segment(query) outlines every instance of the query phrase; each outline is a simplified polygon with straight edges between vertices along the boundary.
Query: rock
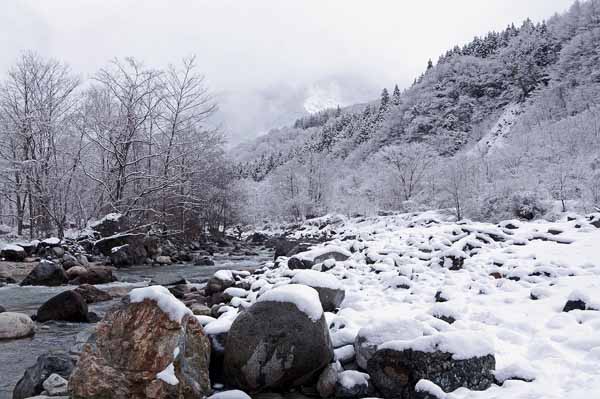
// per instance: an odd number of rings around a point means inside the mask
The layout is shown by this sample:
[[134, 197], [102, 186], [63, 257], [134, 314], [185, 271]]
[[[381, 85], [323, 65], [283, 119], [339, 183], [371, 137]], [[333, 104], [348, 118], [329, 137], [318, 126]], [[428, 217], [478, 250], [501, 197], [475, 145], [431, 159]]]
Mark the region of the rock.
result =
[[574, 299], [576, 300], [568, 300], [563, 308], [563, 312], [569, 312], [573, 310], [586, 310], [586, 304], [583, 300], [579, 299]]
[[291, 269], [309, 269], [315, 265], [330, 259], [337, 261], [346, 261], [352, 254], [345, 249], [334, 246], [325, 246], [327, 247], [317, 248], [309, 251], [294, 255], [288, 260], [288, 267]]
[[363, 370], [367, 370], [368, 362], [378, 349], [380, 345], [387, 341], [398, 340], [411, 340], [423, 336], [425, 330], [423, 324], [415, 320], [399, 318], [395, 319], [375, 320], [367, 326], [360, 329], [357, 334], [354, 343], [355, 356], [358, 366]]
[[74, 290], [76, 292], [81, 295], [87, 304], [89, 304], [111, 300], [112, 298], [108, 293], [99, 289], [92, 285], [86, 284], [82, 284]]
[[202, 256], [200, 257], [196, 257], [194, 260], [194, 265], [199, 266], [212, 266], [215, 264], [214, 261], [207, 256]]
[[64, 291], [45, 302], [37, 311], [36, 321], [41, 322], [52, 320], [57, 320], [77, 322], [88, 322], [88, 308], [85, 300], [78, 292], [72, 291]]
[[162, 265], [168, 265], [172, 264], [172, 261], [170, 257], [168, 256], [158, 256], [155, 260], [157, 264]]
[[[228, 382], [246, 391], [251, 392], [267, 389], [289, 388], [303, 384], [317, 377], [322, 369], [330, 363], [333, 357], [332, 346], [324, 314], [316, 322], [310, 318], [293, 303], [285, 302], [259, 301], [238, 316], [230, 328], [225, 348], [224, 371]], [[318, 302], [317, 294], [313, 290], [314, 300]]]
[[151, 279], [150, 285], [172, 286], [177, 285], [185, 285], [188, 283], [184, 277], [176, 275], [168, 275], [160, 274]]
[[319, 299], [324, 311], [329, 312], [335, 311], [341, 304], [345, 297], [345, 291], [341, 283], [334, 275], [314, 270], [302, 270], [295, 275], [292, 279], [291, 283], [303, 284], [311, 287], [315, 289], [319, 295]]
[[334, 364], [330, 364], [323, 370], [319, 378], [317, 383], [316, 388], [320, 396], [324, 398], [332, 397], [335, 393], [338, 376], [339, 367]]
[[264, 244], [268, 239], [269, 241], [269, 236], [265, 234], [258, 232], [254, 232], [249, 238], [248, 236], [248, 241], [254, 244]]
[[52, 352], [42, 355], [37, 358], [36, 364], [26, 369], [24, 375], [17, 383], [13, 392], [13, 399], [22, 399], [31, 397], [42, 393], [44, 389], [43, 384], [48, 377], [53, 374], [57, 374], [63, 378], [68, 379], [74, 367], [75, 361], [64, 352]]
[[0, 314], [0, 339], [14, 339], [26, 337], [33, 335], [35, 330], [35, 325], [29, 316], [19, 313], [1, 311]]
[[65, 251], [62, 247], [58, 246], [56, 246], [51, 249], [54, 256], [58, 258], [62, 258], [64, 256], [65, 252]]
[[484, 356], [455, 360], [452, 353], [438, 351], [430, 352], [425, 352], [409, 349], [399, 350], [384, 348], [378, 350], [368, 362], [368, 372], [375, 387], [383, 394], [384, 398], [416, 398], [415, 391], [415, 386], [419, 380], [426, 379], [438, 385], [447, 393], [463, 387], [473, 390], [484, 390], [490, 387], [494, 381], [493, 372], [495, 365], [494, 355], [489, 354]]
[[1, 257], [8, 261], [17, 262], [21, 262], [26, 258], [27, 254], [24, 248], [18, 245], [12, 244], [6, 244], [0, 252], [0, 257]]
[[57, 396], [64, 395], [68, 393], [68, 381], [64, 378], [58, 374], [52, 373], [43, 383], [43, 389], [47, 392], [49, 396]]
[[77, 258], [78, 263], [84, 267], [88, 268], [90, 266], [89, 261], [87, 256], [83, 254], [80, 254]]
[[81, 265], [80, 264], [76, 257], [72, 255], [69, 253], [65, 253], [62, 258], [62, 265], [64, 270], [67, 271], [71, 268], [77, 266]]
[[274, 260], [281, 256], [285, 256], [289, 257], [298, 253], [303, 252], [309, 249], [311, 245], [310, 243], [301, 243], [295, 240], [290, 240], [283, 238], [278, 239], [270, 240], [264, 244], [267, 246], [275, 248]]
[[0, 313], [2, 313], [6, 312], [6, 309], [2, 306], [0, 304]]
[[[136, 303], [124, 303], [121, 307], [110, 313], [98, 324], [96, 332], [96, 348], [86, 345], [69, 382], [74, 398], [102, 399], [107, 398], [117, 399], [168, 398], [188, 399], [206, 397], [211, 389], [208, 376], [209, 370], [210, 344], [196, 318], [189, 313], [184, 313], [180, 320], [170, 318], [169, 314], [163, 311], [154, 300], [146, 299]], [[167, 298], [169, 303], [176, 300], [166, 291], [159, 290], [162, 299]], [[172, 381], [174, 376], [179, 384], [171, 385], [168, 381]], [[173, 355], [179, 350], [178, 357]]]
[[122, 233], [127, 231], [129, 227], [128, 219], [121, 214], [117, 213], [109, 213], [99, 220], [91, 224], [90, 227], [95, 231], [102, 237], [107, 237], [112, 236], [118, 233]]
[[143, 264], [148, 256], [144, 244], [144, 239], [145, 235], [140, 233], [139, 234], [127, 233], [103, 238], [95, 242], [93, 248], [94, 252], [99, 253], [105, 256], [109, 256], [113, 265], [117, 267], [121, 267], [140, 264]]
[[82, 266], [73, 266], [66, 270], [66, 274], [69, 281], [86, 274], [88, 272], [86, 268]]
[[151, 235], [146, 235], [143, 240], [143, 244], [145, 248], [148, 257], [153, 258], [157, 257], [161, 255], [162, 251], [160, 247], [160, 241], [158, 237]]
[[23, 286], [30, 285], [53, 286], [58, 286], [67, 283], [68, 279], [62, 266], [46, 260], [42, 260], [25, 278], [20, 285]]
[[336, 385], [336, 398], [362, 398], [369, 395], [369, 376], [368, 374], [353, 370], [346, 370], [339, 373]]
[[192, 313], [193, 311], [194, 315], [206, 316], [210, 316], [211, 314], [211, 309], [207, 306], [202, 304], [196, 303], [191, 306]]
[[68, 282], [71, 284], [75, 284], [79, 285], [84, 284], [92, 284], [90, 285], [104, 284], [112, 282], [117, 281], [113, 274], [112, 268], [103, 266], [94, 266], [87, 269], [85, 273], [79, 275], [73, 279]]
[[223, 270], [215, 273], [207, 282], [205, 289], [206, 295], [210, 296], [216, 293], [220, 293], [229, 287], [233, 286], [234, 282], [233, 276], [230, 271]]
[[0, 287], [5, 285], [8, 284], [16, 284], [16, 279], [15, 281], [12, 277], [4, 276], [0, 276]]

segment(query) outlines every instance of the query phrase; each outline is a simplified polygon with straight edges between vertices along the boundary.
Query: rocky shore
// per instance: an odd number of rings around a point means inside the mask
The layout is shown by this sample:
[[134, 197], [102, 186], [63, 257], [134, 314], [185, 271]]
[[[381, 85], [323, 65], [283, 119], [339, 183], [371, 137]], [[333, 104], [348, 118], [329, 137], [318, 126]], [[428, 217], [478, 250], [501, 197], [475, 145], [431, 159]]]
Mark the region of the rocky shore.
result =
[[[599, 344], [588, 336], [600, 322], [600, 297], [599, 215], [569, 216], [558, 222], [505, 221], [497, 225], [469, 222], [457, 223], [443, 214], [431, 212], [364, 218], [323, 217], [274, 235], [272, 231], [255, 232], [231, 247], [233, 255], [264, 246], [274, 249], [274, 259], [251, 271], [219, 270], [203, 284], [174, 277], [166, 281], [154, 281], [125, 293], [101, 320], [86, 306], [115, 297], [87, 283], [56, 295], [38, 309], [35, 321], [58, 320], [92, 323], [71, 353], [50, 353], [39, 358], [18, 383], [12, 398], [19, 399], [37, 395], [64, 396], [72, 398], [308, 398], [312, 397], [437, 399], [466, 398], [479, 391], [479, 397], [520, 397], [531, 394], [545, 397], [557, 371], [567, 376], [589, 376], [582, 384], [592, 384]], [[0, 314], [0, 331], [19, 331], [20, 336], [31, 335], [36, 326], [32, 320], [9, 312]], [[54, 276], [43, 261], [28, 274], [25, 281], [40, 267], [45, 270], [34, 275]], [[560, 387], [558, 394], [569, 397], [571, 387]]]

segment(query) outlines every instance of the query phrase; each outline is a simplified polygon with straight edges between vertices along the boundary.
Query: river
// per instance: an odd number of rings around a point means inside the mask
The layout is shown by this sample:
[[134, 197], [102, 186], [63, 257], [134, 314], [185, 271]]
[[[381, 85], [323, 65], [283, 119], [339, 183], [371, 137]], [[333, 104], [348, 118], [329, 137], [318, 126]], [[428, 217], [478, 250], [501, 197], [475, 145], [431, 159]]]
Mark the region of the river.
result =
[[[94, 326], [87, 323], [49, 322], [36, 324], [36, 333], [33, 337], [24, 339], [0, 341], [0, 399], [10, 399], [15, 384], [22, 376], [26, 368], [34, 364], [38, 356], [51, 350], [69, 350], [76, 342], [77, 334]], [[163, 266], [137, 266], [119, 269], [115, 273], [120, 282], [96, 286], [101, 289], [110, 289], [114, 287], [128, 287], [145, 286], [153, 279], [159, 281], [176, 277], [182, 277], [191, 282], [203, 283], [219, 269], [245, 270], [257, 268], [272, 259], [272, 252], [262, 251], [258, 256], [240, 257], [231, 257], [224, 255], [216, 255], [212, 258], [215, 262], [215, 266], [197, 266], [190, 264]], [[17, 285], [0, 286], [0, 303], [8, 311], [25, 313], [31, 315], [47, 300], [60, 292], [75, 288], [75, 286], [47, 287], [37, 286], [21, 287]], [[102, 317], [106, 311], [117, 303], [117, 300], [90, 305], [89, 310], [95, 312]]]

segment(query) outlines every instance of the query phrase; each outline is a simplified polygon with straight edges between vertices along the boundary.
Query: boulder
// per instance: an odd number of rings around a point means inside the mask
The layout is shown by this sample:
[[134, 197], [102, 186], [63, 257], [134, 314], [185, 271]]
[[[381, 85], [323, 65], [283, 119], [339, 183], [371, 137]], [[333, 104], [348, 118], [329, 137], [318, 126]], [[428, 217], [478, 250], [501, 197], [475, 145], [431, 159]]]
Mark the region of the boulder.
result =
[[275, 249], [274, 260], [281, 256], [285, 256], [289, 257], [298, 253], [303, 252], [309, 249], [312, 244], [310, 243], [300, 243], [299, 241], [286, 239], [284, 238], [280, 238], [267, 241], [265, 245], [269, 247], [273, 247]]
[[87, 273], [87, 269], [85, 267], [81, 266], [73, 266], [66, 270], [66, 274], [69, 281], [86, 274]]
[[112, 236], [116, 234], [126, 232], [129, 227], [128, 219], [121, 214], [117, 213], [109, 213], [99, 220], [89, 225], [95, 231], [102, 237], [107, 237]]
[[323, 247], [313, 249], [309, 251], [300, 253], [292, 256], [288, 261], [288, 267], [291, 269], [310, 269], [316, 264], [324, 262], [326, 260], [331, 259], [337, 261], [345, 261], [351, 256], [350, 252], [343, 248], [330, 245]]
[[121, 267], [139, 264], [143, 264], [148, 256], [144, 244], [144, 239], [145, 235], [140, 233], [138, 234], [129, 233], [125, 234], [119, 234], [112, 236], [103, 238], [95, 242], [93, 248], [94, 252], [111, 257], [111, 262], [114, 266]]
[[96, 347], [86, 344], [69, 383], [74, 398], [102, 399], [107, 398], [117, 399], [168, 398], [188, 399], [204, 397], [210, 392], [209, 372], [210, 344], [198, 321], [187, 308], [170, 294], [164, 287], [154, 286], [132, 290], [128, 300], [113, 312], [108, 314], [96, 327]]
[[80, 264], [76, 257], [72, 255], [69, 253], [65, 253], [62, 258], [62, 265], [64, 270], [67, 271], [71, 268], [77, 266], [81, 265]]
[[412, 319], [397, 318], [393, 319], [375, 320], [359, 330], [354, 342], [354, 346], [356, 361], [359, 367], [364, 370], [367, 370], [367, 363], [376, 352], [380, 345], [388, 341], [399, 340], [411, 340], [423, 336], [424, 332], [433, 333], [427, 327], [420, 322]]
[[89, 304], [111, 300], [112, 299], [111, 295], [106, 292], [99, 289], [92, 285], [86, 284], [82, 284], [73, 291], [77, 292], [84, 299], [87, 304]]
[[62, 247], [58, 246], [54, 246], [56, 247], [52, 247], [51, 250], [53, 255], [58, 258], [62, 258], [64, 256], [65, 252], [65, 251]]
[[199, 266], [212, 266], [215, 264], [213, 260], [210, 257], [206, 256], [199, 256], [194, 258], [194, 265]]
[[229, 287], [233, 286], [234, 282], [233, 274], [228, 270], [220, 270], [215, 273], [207, 282], [205, 288], [206, 295], [210, 296], [216, 293], [220, 293]]
[[18, 245], [10, 244], [6, 244], [0, 252], [0, 257], [1, 257], [8, 261], [17, 262], [21, 262], [26, 258], [27, 254], [24, 248]]
[[318, 379], [316, 387], [317, 391], [322, 398], [326, 398], [331, 397], [335, 394], [338, 377], [338, 373], [341, 367], [336, 365], [334, 362], [325, 368], [322, 372]]
[[35, 325], [29, 316], [20, 313], [8, 312], [0, 312], [0, 339], [14, 339], [26, 337], [33, 335], [35, 330]]
[[322, 369], [330, 363], [333, 357], [332, 345], [324, 315], [316, 291], [306, 286], [291, 284], [278, 287], [263, 294], [258, 301], [237, 317], [230, 328], [225, 346], [224, 371], [228, 382], [248, 392], [255, 392], [266, 389], [287, 389], [301, 385], [318, 378]]
[[49, 396], [53, 397], [68, 394], [68, 381], [64, 378], [58, 374], [52, 373], [43, 383], [43, 389], [47, 392]]
[[251, 236], [248, 237], [248, 241], [254, 244], [264, 244], [268, 239], [269, 241], [269, 236], [263, 233], [258, 232], [254, 232]]
[[161, 255], [162, 251], [160, 246], [160, 242], [159, 238], [153, 235], [146, 235], [143, 240], [143, 244], [145, 248], [148, 257], [153, 258]]
[[[406, 341], [392, 341], [382, 345], [368, 362], [368, 372], [374, 385], [385, 398], [403, 398], [412, 399], [416, 398], [415, 386], [420, 380], [425, 379], [437, 385], [445, 392], [450, 392], [462, 387], [473, 390], [484, 390], [490, 387], [494, 380], [495, 359], [488, 349], [481, 346], [481, 339], [473, 333], [461, 332], [454, 332], [451, 339], [447, 339], [451, 334], [445, 335], [441, 334], [419, 338], [411, 344]], [[470, 344], [478, 350], [469, 353]], [[471, 334], [466, 337], [459, 334]], [[444, 352], [435, 348], [444, 348]], [[429, 347], [429, 351], [420, 350]]]
[[6, 312], [6, 309], [2, 306], [0, 304], [0, 313], [2, 313]]
[[171, 257], [167, 256], [158, 256], [157, 258], [156, 256], [155, 262], [160, 265], [168, 265], [172, 264], [172, 262]]
[[339, 373], [336, 384], [336, 398], [363, 398], [369, 395], [369, 375], [355, 370], [347, 370]]
[[20, 285], [23, 286], [29, 285], [52, 286], [58, 286], [67, 283], [68, 279], [63, 268], [59, 265], [47, 260], [42, 260], [39, 264], [35, 266], [31, 272], [27, 275]]
[[13, 392], [13, 399], [25, 399], [42, 393], [44, 389], [43, 384], [50, 375], [57, 374], [63, 378], [68, 379], [74, 367], [75, 362], [69, 355], [64, 352], [51, 352], [38, 357], [36, 363], [32, 366], [26, 369], [24, 375], [17, 383]]
[[292, 279], [291, 283], [303, 284], [311, 287], [315, 289], [319, 295], [319, 299], [324, 311], [329, 312], [335, 311], [341, 304], [345, 297], [345, 292], [340, 281], [332, 274], [321, 272], [314, 270], [302, 270], [295, 275]]
[[104, 284], [116, 281], [116, 277], [114, 277], [112, 268], [103, 266], [94, 266], [87, 269], [85, 273], [80, 274], [73, 279], [68, 282], [71, 284], [75, 284], [79, 285], [84, 284], [92, 284], [90, 285]]
[[47, 300], [38, 310], [36, 317], [36, 321], [41, 322], [52, 320], [58, 320], [76, 322], [88, 322], [88, 308], [85, 300], [77, 291], [65, 291]]

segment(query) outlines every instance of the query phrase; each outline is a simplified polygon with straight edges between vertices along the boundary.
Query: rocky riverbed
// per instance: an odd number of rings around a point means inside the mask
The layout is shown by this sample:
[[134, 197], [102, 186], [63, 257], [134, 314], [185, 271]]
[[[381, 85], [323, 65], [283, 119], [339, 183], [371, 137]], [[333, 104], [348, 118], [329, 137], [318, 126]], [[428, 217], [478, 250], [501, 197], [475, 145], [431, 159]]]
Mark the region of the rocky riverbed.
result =
[[[149, 264], [113, 270], [120, 282], [98, 286], [108, 292], [115, 289], [120, 299], [95, 303], [103, 295], [82, 284], [75, 293], [55, 296], [39, 308], [38, 304], [66, 287], [45, 288], [49, 295], [33, 298], [25, 294], [36, 287], [5, 286], [23, 295], [20, 310], [30, 314], [37, 307], [37, 327], [65, 331], [57, 340], [48, 339], [46, 346], [59, 345], [77, 355], [75, 360], [38, 358], [35, 370], [47, 370], [37, 381], [78, 398], [127, 398], [296, 399], [313, 397], [430, 399], [591, 397], [598, 389], [600, 342], [594, 337], [600, 322], [600, 250], [600, 215], [565, 215], [562, 220], [526, 222], [511, 219], [497, 224], [455, 221], [443, 213], [429, 212], [350, 219], [335, 215], [312, 220], [286, 231], [255, 232], [243, 242], [274, 247], [275, 251], [243, 258], [240, 245], [234, 244], [223, 258], [213, 252], [214, 267]], [[40, 317], [64, 320], [75, 316], [86, 322], [76, 324], [52, 321], [40, 326]], [[18, 358], [17, 343], [35, 342], [36, 336], [8, 342], [14, 348], [11, 356]], [[64, 312], [43, 312], [50, 302], [64, 304]], [[50, 367], [47, 363], [67, 362], [69, 367]], [[77, 331], [68, 332], [72, 325], [80, 326]], [[38, 394], [43, 389], [39, 387], [28, 392]]]

